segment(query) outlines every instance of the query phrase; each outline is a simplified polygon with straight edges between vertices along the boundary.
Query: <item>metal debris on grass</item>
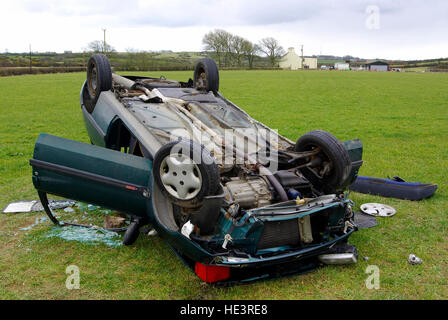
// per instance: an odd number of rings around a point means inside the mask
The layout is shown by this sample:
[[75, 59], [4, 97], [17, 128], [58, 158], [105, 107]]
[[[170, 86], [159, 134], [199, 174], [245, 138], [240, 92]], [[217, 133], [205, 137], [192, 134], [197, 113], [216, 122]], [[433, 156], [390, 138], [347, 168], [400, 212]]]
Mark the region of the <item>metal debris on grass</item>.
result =
[[151, 229], [147, 234], [147, 236], [151, 237], [152, 236], [156, 236], [158, 234], [156, 230], [155, 229]]
[[416, 255], [411, 253], [409, 256], [408, 261], [410, 264], [414, 265], [421, 264], [423, 262], [421, 258], [417, 257]]
[[360, 208], [362, 212], [367, 213], [365, 214], [371, 215], [377, 217], [388, 217], [392, 216], [396, 214], [396, 210], [392, 207], [384, 204], [376, 203], [364, 203], [366, 204], [362, 204]]

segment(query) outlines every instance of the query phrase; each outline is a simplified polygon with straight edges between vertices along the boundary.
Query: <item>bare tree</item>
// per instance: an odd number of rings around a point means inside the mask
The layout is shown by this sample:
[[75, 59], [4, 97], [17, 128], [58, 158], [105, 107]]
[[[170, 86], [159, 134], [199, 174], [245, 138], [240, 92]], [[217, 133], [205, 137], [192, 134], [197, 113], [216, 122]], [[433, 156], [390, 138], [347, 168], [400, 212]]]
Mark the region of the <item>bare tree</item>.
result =
[[[90, 42], [85, 49], [85, 51], [95, 53], [103, 53], [104, 49], [104, 42], [102, 41], [96, 40], [91, 42]], [[115, 48], [110, 45], [106, 43], [106, 53], [116, 52]]]
[[285, 53], [284, 49], [280, 46], [277, 40], [271, 37], [267, 37], [269, 38], [263, 38], [260, 42], [260, 50], [268, 57], [270, 62], [273, 67], [277, 65], [277, 61], [280, 57], [284, 55]]
[[229, 66], [232, 56], [232, 47], [231, 43], [233, 35], [226, 31], [219, 29], [214, 30], [208, 33], [204, 36], [202, 41], [204, 45], [205, 51], [212, 51], [217, 61], [220, 68], [224, 59], [224, 66]]
[[231, 50], [233, 53], [235, 57], [236, 63], [238, 67], [241, 67], [242, 65], [244, 54], [244, 44], [247, 40], [239, 36], [234, 35], [236, 36], [232, 36], [231, 41]]
[[221, 42], [219, 37], [217, 33], [220, 30], [214, 30], [216, 31], [211, 31], [204, 36], [202, 40], [203, 46], [204, 44], [204, 50], [213, 52], [214, 56], [217, 61], [219, 66], [221, 67], [221, 61], [222, 55], [224, 50]]
[[253, 43], [247, 40], [244, 40], [242, 44], [242, 51], [243, 55], [247, 58], [250, 70], [251, 68], [252, 70], [253, 66], [254, 59], [256, 55], [260, 50], [259, 46], [257, 44], [253, 44]]
[[233, 36], [232, 34], [224, 30], [216, 30], [217, 37], [224, 54], [224, 66], [228, 67], [231, 63], [232, 59], [232, 47], [231, 43]]

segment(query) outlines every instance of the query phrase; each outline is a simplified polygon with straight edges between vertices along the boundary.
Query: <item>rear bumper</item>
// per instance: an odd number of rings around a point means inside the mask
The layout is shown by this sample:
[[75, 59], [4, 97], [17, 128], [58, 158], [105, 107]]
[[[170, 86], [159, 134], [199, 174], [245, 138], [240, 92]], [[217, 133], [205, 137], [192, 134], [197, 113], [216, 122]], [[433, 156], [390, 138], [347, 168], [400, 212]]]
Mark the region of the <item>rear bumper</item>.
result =
[[[314, 247], [279, 254], [269, 257], [252, 257], [248, 258], [228, 257], [215, 257], [215, 260], [208, 264], [211, 268], [218, 267], [229, 268], [224, 272], [229, 275], [225, 280], [221, 280], [214, 282], [208, 282], [218, 286], [227, 286], [267, 280], [302, 274], [310, 272], [327, 264], [319, 259], [319, 256], [329, 253], [330, 249], [335, 245], [342, 242], [346, 242], [350, 235], [356, 230], [351, 228], [347, 233], [328, 242]], [[192, 260], [177, 250], [171, 247], [183, 262], [187, 266], [197, 273], [197, 262]], [[199, 277], [204, 278], [198, 274]]]
[[295, 261], [297, 262], [303, 259], [316, 256], [323, 254], [333, 246], [337, 243], [341, 242], [345, 242], [348, 238], [356, 229], [351, 229], [345, 234], [332, 240], [322, 244], [307, 248], [290, 252], [283, 253], [274, 255], [270, 257], [252, 257], [248, 258], [228, 257], [222, 257], [216, 265], [220, 265], [234, 267], [242, 267], [255, 266], [275, 264], [284, 263], [291, 261]]

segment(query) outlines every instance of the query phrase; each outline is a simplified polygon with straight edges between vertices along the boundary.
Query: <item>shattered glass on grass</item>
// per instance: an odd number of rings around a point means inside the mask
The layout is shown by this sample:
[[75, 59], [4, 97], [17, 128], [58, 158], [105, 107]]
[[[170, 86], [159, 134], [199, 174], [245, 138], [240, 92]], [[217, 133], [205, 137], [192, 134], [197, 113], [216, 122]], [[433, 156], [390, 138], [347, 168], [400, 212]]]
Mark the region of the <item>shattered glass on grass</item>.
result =
[[39, 217], [35, 219], [35, 223], [27, 227], [20, 228], [19, 230], [22, 231], [28, 231], [30, 230], [37, 225], [44, 222], [48, 220], [48, 218], [44, 216], [45, 217]]
[[113, 211], [108, 209], [101, 208], [101, 207], [90, 204], [88, 204], [81, 202], [77, 202], [75, 205], [79, 212], [84, 215], [89, 215], [89, 213], [95, 213], [105, 215], [109, 215], [113, 213]]
[[[115, 232], [106, 230], [100, 227], [96, 227], [90, 228], [74, 226], [54, 226], [48, 233], [43, 236], [43, 238], [58, 238], [67, 241], [75, 241], [91, 245], [96, 245], [105, 244], [106, 246], [114, 248], [122, 246], [121, 236]], [[81, 202], [77, 202], [74, 207], [77, 209], [67, 210], [63, 211], [70, 214], [75, 213], [79, 214], [78, 218], [72, 219], [65, 221], [73, 223], [78, 223], [78, 219], [83, 220], [79, 222], [91, 224], [99, 223], [98, 219], [105, 216], [113, 214], [111, 210], [102, 208], [94, 205]], [[28, 230], [40, 223], [46, 220], [45, 216], [41, 221], [36, 219], [36, 223], [26, 228], [22, 228], [21, 230]]]
[[87, 244], [91, 245], [95, 245], [104, 244], [110, 247], [115, 248], [121, 246], [122, 244], [121, 238], [119, 234], [115, 232], [106, 230], [100, 227], [96, 228], [87, 228], [83, 227], [67, 226], [60, 227], [54, 226], [47, 235], [43, 236], [46, 238], [58, 238], [62, 239], [66, 241], [76, 241]]

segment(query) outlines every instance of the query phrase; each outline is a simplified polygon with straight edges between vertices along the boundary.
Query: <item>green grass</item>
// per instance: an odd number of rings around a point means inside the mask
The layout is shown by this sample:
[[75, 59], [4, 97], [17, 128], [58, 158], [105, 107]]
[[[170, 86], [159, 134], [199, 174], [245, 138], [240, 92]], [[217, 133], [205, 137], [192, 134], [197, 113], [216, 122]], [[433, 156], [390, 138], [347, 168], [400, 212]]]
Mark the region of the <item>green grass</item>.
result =
[[[369, 261], [360, 260], [356, 265], [326, 267], [305, 275], [222, 289], [215, 288], [204, 284], [180, 262], [163, 241], [157, 237], [141, 237], [134, 246], [113, 248], [39, 238], [52, 227], [47, 221], [28, 232], [18, 230], [31, 224], [44, 213], [0, 215], [0, 298], [29, 299], [120, 299], [212, 299], [448, 299], [448, 219], [447, 210], [448, 190], [448, 78], [446, 74], [291, 71], [223, 71], [221, 75], [221, 92], [256, 118], [293, 140], [312, 129], [323, 129], [331, 132], [342, 140], [361, 138], [364, 144], [364, 164], [359, 174], [380, 177], [398, 175], [408, 180], [437, 183], [440, 187], [433, 198], [419, 202], [390, 199], [352, 193], [357, 208], [364, 202], [382, 202], [397, 208], [397, 214], [391, 218], [380, 219], [377, 227], [357, 232], [349, 239], [357, 247], [361, 256], [369, 256]], [[31, 182], [31, 170], [27, 160], [32, 157], [34, 143], [39, 133], [44, 132], [88, 143], [77, 98], [85, 73], [0, 78], [0, 208], [13, 201], [38, 198]], [[365, 286], [365, 270], [368, 264], [377, 265], [381, 272], [381, 289], [368, 291]], [[65, 268], [71, 264], [78, 265], [81, 273], [81, 290], [65, 289]], [[186, 80], [192, 76], [191, 72], [162, 72], [167, 78]], [[413, 266], [406, 262], [411, 251], [424, 260], [423, 265]], [[147, 75], [159, 76], [161, 72], [155, 72]]]
[[425, 72], [429, 70], [429, 67], [412, 67], [410, 68], [406, 68], [405, 71], [408, 72]]

